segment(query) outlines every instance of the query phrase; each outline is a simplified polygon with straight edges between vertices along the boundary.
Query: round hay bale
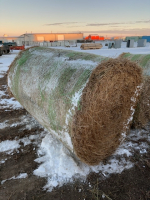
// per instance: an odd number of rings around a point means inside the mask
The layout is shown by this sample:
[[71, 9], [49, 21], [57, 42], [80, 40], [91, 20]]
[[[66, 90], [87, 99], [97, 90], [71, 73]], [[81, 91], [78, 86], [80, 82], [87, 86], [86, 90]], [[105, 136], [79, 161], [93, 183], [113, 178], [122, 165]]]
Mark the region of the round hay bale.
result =
[[79, 159], [90, 165], [96, 165], [114, 152], [125, 136], [133, 117], [135, 107], [141, 90], [142, 76], [142, 70], [134, 63], [128, 60], [116, 59], [104, 59], [103, 57], [89, 54], [75, 52], [42, 48], [31, 48], [21, 53], [11, 65], [8, 74], [8, 85], [10, 90], [14, 96], [26, 109], [32, 115], [46, 128], [60, 140], [70, 151], [75, 159]]

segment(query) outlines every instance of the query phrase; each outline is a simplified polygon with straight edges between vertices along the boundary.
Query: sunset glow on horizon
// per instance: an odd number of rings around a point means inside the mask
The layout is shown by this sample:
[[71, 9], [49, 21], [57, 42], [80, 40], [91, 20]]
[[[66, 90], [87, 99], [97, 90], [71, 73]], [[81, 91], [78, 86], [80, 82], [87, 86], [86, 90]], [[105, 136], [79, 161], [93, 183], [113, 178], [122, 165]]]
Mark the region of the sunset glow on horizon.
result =
[[3, 36], [5, 34], [9, 36], [18, 36], [26, 33], [69, 33], [82, 32], [86, 36], [90, 34], [98, 34], [101, 36], [109, 37], [114, 36], [131, 36], [150, 35], [150, 0], [131, 0], [133, 1], [128, 0], [124, 1], [116, 0], [108, 0], [104, 1], [100, 0], [91, 1], [83, 0], [40, 0], [28, 0], [24, 1], [16, 0], [0, 0], [0, 17], [1, 21], [0, 36]]

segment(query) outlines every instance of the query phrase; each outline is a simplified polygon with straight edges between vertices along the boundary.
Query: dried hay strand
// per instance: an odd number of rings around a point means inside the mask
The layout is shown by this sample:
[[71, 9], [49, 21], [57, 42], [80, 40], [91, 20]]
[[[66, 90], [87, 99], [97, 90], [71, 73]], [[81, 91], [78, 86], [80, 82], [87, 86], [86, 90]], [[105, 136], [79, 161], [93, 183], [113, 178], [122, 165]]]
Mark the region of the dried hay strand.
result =
[[95, 165], [109, 156], [114, 152], [121, 142], [123, 135], [128, 129], [131, 122], [131, 118], [140, 92], [140, 89], [137, 91], [142, 82], [142, 70], [137, 64], [125, 59], [110, 59], [109, 61], [103, 62], [94, 69], [85, 88], [84, 89], [82, 94], [81, 101], [80, 110], [76, 110], [73, 120], [72, 127], [72, 141], [76, 155], [84, 162], [90, 165]]

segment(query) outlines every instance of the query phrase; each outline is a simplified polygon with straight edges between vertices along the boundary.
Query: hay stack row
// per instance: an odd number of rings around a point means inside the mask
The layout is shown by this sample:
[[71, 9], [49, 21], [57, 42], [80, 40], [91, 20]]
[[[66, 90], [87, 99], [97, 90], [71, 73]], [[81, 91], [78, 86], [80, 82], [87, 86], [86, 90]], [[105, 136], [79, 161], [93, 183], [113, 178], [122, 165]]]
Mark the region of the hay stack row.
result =
[[102, 44], [98, 43], [84, 43], [86, 44], [83, 44], [79, 47], [83, 50], [94, 49], [101, 49], [103, 47]]
[[[138, 104], [141, 105], [139, 101], [145, 76], [142, 71], [142, 68], [135, 63], [128, 60], [120, 58], [116, 59], [110, 59], [95, 55], [70, 51], [41, 48], [36, 47], [21, 52], [9, 68], [8, 77], [8, 85], [10, 90], [14, 96], [39, 123], [49, 130], [50, 133], [55, 135], [69, 150], [71, 154], [76, 160], [80, 160], [90, 165], [95, 165], [113, 153], [124, 138], [132, 122]], [[139, 121], [137, 116], [136, 122]]]

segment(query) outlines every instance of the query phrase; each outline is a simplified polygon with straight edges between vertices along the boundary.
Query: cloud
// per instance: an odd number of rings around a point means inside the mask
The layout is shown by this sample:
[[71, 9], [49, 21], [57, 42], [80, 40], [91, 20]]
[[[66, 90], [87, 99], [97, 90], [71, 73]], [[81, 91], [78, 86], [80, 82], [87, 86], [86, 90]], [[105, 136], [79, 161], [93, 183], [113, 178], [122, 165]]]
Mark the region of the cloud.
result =
[[[112, 22], [108, 23], [91, 23], [84, 25], [87, 26], [97, 27], [102, 26], [112, 26], [116, 27], [120, 25], [131, 24], [147, 23], [150, 23], [150, 20], [141, 20], [139, 21], [135, 21], [131, 22], [133, 21], [127, 22], [114, 22], [110, 23]], [[55, 23], [46, 24], [43, 26], [65, 26], [65, 24], [68, 28], [77, 27], [82, 27], [84, 26], [73, 25], [76, 24], [86, 23], [84, 22], [59, 22]]]
[[85, 26], [104, 26], [117, 25], [128, 24], [132, 24], [145, 23], [150, 23], [150, 20], [141, 20], [141, 21], [127, 22], [121, 22], [117, 23], [119, 22], [111, 23], [94, 23], [88, 24]]
[[128, 29], [130, 28], [126, 29], [118, 29], [112, 30], [108, 29], [104, 30], [90, 31], [91, 30], [87, 31], [82, 31], [80, 32], [89, 33], [114, 33], [118, 32], [119, 33], [123, 33], [123, 35], [126, 31], [126, 33], [129, 32], [143, 32], [144, 31], [149, 32], [150, 30], [150, 28], [145, 28], [137, 29], [139, 28], [133, 29]]
[[107, 28], [114, 27], [116, 27], [120, 29], [121, 28], [128, 28], [132, 26], [125, 26], [121, 25], [123, 26], [119, 25], [111, 25]]
[[103, 23], [97, 24], [99, 23], [94, 23], [92, 24], [88, 24], [85, 26], [102, 26], [115, 25], [119, 25], [124, 23]]
[[136, 21], [136, 23], [150, 23], [150, 20], [142, 20], [140, 21]]
[[78, 27], [86, 27], [84, 26], [69, 26], [66, 28]]
[[80, 23], [82, 22], [61, 22], [57, 23], [45, 24], [45, 26], [53, 26], [64, 25], [68, 25]]
[[[113, 36], [116, 35], [120, 35], [118, 36], [123, 35], [121, 36], [125, 35], [123, 36], [127, 35], [125, 36], [130, 35], [136, 35], [134, 36], [138, 35], [136, 36], [140, 35], [138, 36], [143, 35], [150, 35], [149, 32], [150, 34], [150, 28], [145, 28], [137, 29], [139, 28], [131, 29], [130, 28], [124, 29], [118, 29], [120, 28], [113, 30], [108, 29], [104, 30], [98, 30], [94, 31], [88, 30], [87, 31], [81, 30], [81, 32], [88, 35], [89, 34], [95, 34], [104, 35], [102, 36], [107, 35], [107, 36], [109, 35]], [[77, 33], [78, 31], [75, 32], [75, 31], [72, 32]]]

